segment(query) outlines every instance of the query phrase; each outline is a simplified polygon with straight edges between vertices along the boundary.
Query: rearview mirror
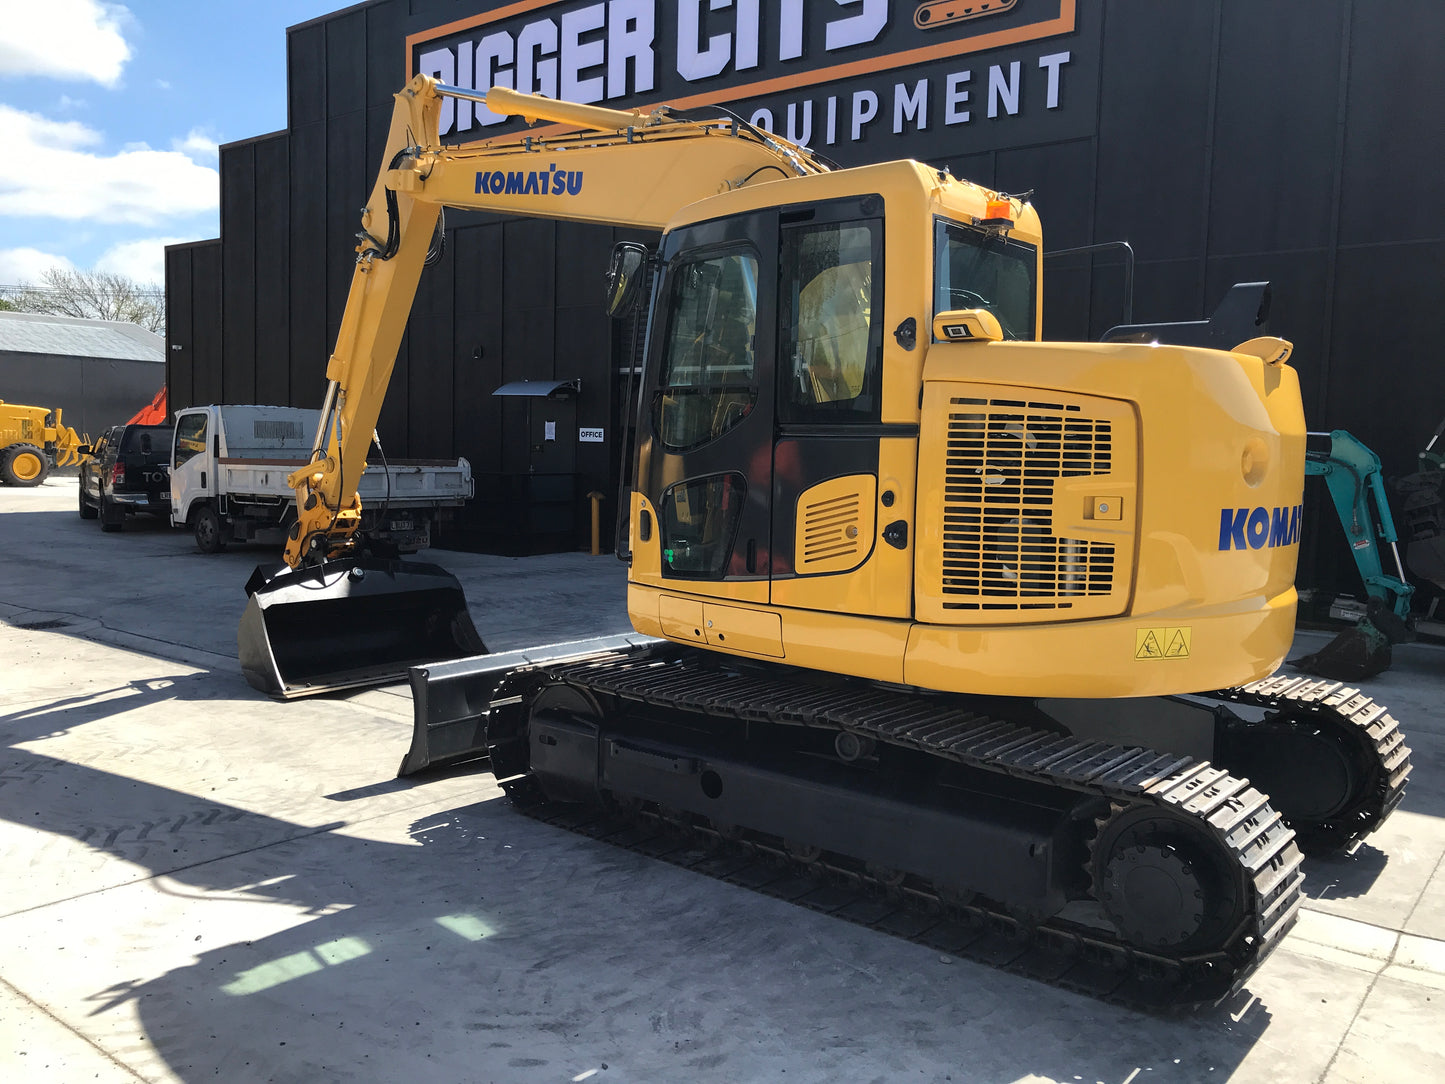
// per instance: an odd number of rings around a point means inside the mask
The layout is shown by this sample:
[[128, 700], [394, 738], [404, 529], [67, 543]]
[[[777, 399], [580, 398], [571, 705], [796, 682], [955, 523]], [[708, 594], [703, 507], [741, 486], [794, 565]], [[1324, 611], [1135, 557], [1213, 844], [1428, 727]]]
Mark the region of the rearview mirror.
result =
[[620, 242], [614, 246], [607, 274], [606, 308], [609, 317], [621, 317], [630, 313], [638, 296], [648, 255], [647, 247], [635, 242]]
[[82, 444], [77, 447], [76, 451], [78, 455], [85, 456], [93, 455], [93, 449], [91, 445], [87, 444]]

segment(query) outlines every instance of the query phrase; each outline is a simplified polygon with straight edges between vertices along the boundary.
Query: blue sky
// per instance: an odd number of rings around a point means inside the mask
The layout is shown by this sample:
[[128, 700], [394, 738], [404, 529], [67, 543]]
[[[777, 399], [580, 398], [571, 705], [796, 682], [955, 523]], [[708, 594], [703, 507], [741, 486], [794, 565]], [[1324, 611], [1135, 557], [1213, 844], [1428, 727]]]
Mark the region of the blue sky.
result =
[[217, 145], [286, 127], [285, 28], [351, 5], [341, 0], [136, 0], [123, 4], [94, 0], [0, 0], [0, 142], [7, 150], [0, 162], [0, 286], [36, 280], [49, 265], [120, 272], [143, 282], [162, 282], [164, 244], [218, 236]]

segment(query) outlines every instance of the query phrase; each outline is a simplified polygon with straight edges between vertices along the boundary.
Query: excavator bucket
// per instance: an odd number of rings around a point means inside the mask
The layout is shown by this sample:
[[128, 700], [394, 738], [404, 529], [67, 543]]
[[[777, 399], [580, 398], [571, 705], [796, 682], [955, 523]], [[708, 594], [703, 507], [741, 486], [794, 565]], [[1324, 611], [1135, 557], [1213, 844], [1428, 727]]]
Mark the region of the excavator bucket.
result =
[[1341, 681], [1361, 681], [1375, 676], [1390, 668], [1392, 661], [1391, 640], [1367, 618], [1356, 625], [1341, 632], [1320, 651], [1290, 661], [1290, 665], [1306, 673]]
[[1392, 663], [1392, 644], [1409, 642], [1415, 639], [1413, 627], [1378, 598], [1371, 598], [1367, 605], [1366, 614], [1356, 625], [1341, 632], [1319, 652], [1290, 661], [1290, 665], [1308, 673], [1337, 680], [1358, 681], [1373, 677], [1389, 669]]
[[257, 567], [245, 587], [250, 597], [237, 634], [242, 671], [253, 688], [283, 699], [403, 681], [411, 666], [484, 654], [488, 652], [472, 623], [460, 583], [444, 569], [427, 563], [368, 559], [343, 559], [296, 571], [285, 565]]

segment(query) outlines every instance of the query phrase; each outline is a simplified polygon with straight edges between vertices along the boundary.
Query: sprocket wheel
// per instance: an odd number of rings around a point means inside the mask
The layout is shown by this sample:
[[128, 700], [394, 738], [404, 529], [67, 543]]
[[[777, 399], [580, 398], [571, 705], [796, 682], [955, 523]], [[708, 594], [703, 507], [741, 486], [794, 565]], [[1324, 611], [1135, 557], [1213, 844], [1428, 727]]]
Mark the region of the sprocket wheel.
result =
[[1114, 926], [1136, 947], [1165, 955], [1178, 956], [1222, 948], [1247, 914], [1246, 894], [1240, 874], [1224, 849], [1189, 822], [1153, 807], [1141, 806], [1121, 810], [1102, 823], [1093, 844], [1090, 868], [1097, 897]]

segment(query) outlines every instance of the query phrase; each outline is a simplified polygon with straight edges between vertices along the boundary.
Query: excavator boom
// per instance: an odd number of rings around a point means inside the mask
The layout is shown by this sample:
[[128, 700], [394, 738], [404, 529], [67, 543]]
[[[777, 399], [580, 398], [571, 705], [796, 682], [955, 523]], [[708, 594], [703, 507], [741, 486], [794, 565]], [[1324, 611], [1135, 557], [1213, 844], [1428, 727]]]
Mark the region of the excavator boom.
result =
[[441, 97], [448, 92], [477, 97], [419, 75], [398, 95], [382, 170], [363, 216], [356, 267], [335, 350], [327, 367], [328, 390], [311, 466], [292, 475], [299, 510], [299, 529], [286, 547], [286, 563], [297, 568], [318, 548], [331, 557], [343, 555], [359, 516], [356, 489], [415, 294], [444, 206], [661, 230], [681, 207], [746, 184], [828, 170], [802, 149], [737, 122], [698, 122], [574, 105], [494, 87], [485, 97], [492, 109], [565, 124], [587, 123], [595, 129], [546, 139], [527, 137], [442, 147], [437, 136]]
[[[734, 119], [683, 119], [664, 110], [643, 114], [565, 103], [495, 87], [484, 96], [418, 75], [397, 96], [381, 170], [362, 216], [355, 270], [334, 351], [326, 367], [328, 384], [310, 462], [289, 476], [297, 507], [281, 566], [259, 568], [247, 586], [251, 600], [239, 633], [242, 668], [254, 686], [274, 695], [294, 696], [400, 680], [412, 663], [479, 653], [482, 649], [457, 582], [433, 565], [367, 561], [360, 552], [358, 487], [422, 271], [439, 246], [444, 206], [660, 230], [681, 208], [724, 192], [783, 178], [824, 173], [830, 168], [802, 148]], [[545, 138], [530, 135], [443, 147], [437, 130], [444, 95], [484, 99], [492, 109], [562, 126]]]

